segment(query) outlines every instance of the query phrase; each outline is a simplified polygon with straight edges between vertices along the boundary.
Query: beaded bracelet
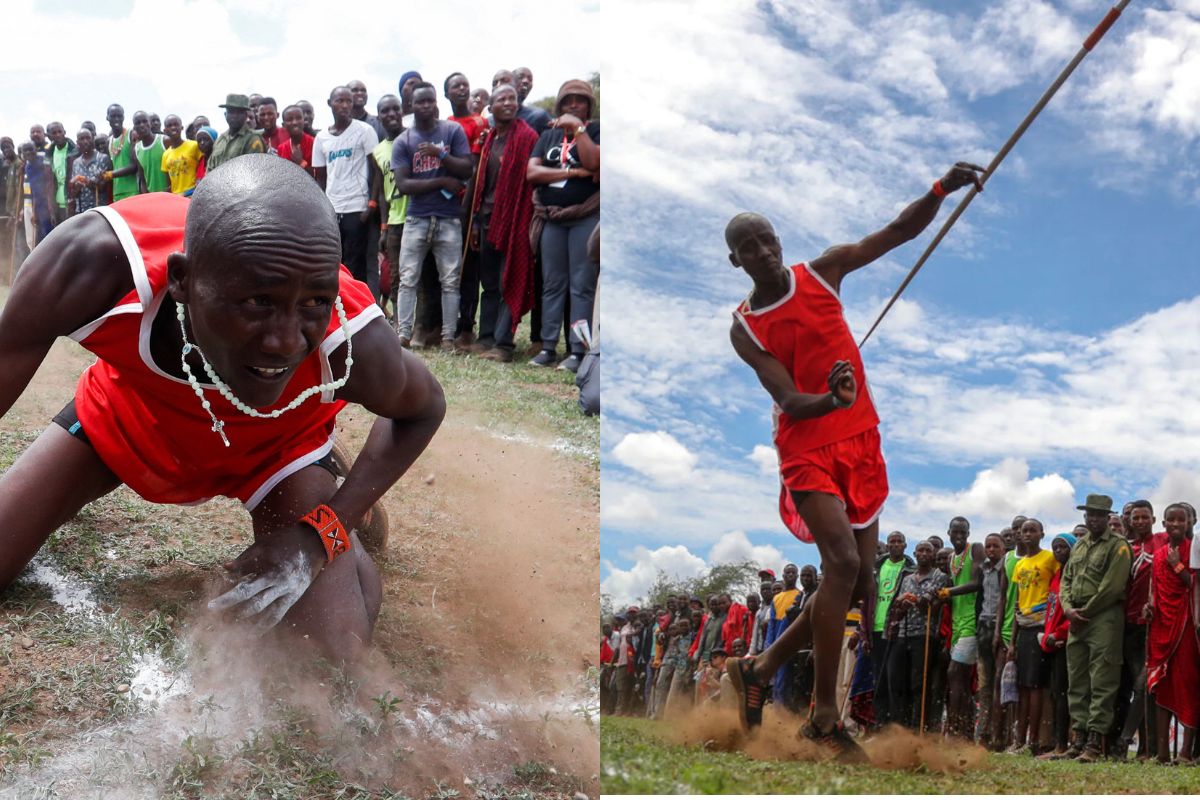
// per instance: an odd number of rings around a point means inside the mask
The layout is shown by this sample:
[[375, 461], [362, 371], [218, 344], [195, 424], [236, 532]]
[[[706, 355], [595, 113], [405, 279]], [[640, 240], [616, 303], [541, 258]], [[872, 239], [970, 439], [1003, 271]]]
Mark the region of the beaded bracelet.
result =
[[934, 182], [931, 190], [934, 195], [939, 198], [946, 198], [947, 193], [942, 184], [940, 179]]
[[323, 504], [318, 506], [301, 518], [300, 522], [308, 525], [315, 529], [320, 537], [327, 554], [327, 563], [332, 561], [339, 555], [347, 551], [352, 546], [349, 536], [344, 526], [336, 514], [328, 505]]

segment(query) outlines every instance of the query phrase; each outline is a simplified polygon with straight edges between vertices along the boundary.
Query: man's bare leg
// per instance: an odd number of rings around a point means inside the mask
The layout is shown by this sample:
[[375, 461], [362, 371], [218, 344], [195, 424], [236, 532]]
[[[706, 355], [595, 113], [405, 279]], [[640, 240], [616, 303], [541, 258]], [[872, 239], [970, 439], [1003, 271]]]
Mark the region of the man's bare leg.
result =
[[[352, 548], [323, 569], [305, 593], [286, 614], [278, 627], [307, 637], [315, 643], [325, 657], [335, 662], [352, 662], [362, 655], [369, 643], [382, 602], [382, 583], [377, 567], [363, 548], [356, 533], [352, 533]], [[309, 466], [293, 474], [276, 486], [252, 512], [255, 540], [270, 536], [273, 530], [294, 526], [301, 517], [320, 504], [326, 503], [336, 490], [335, 478], [322, 467]]]
[[753, 669], [755, 680], [763, 684], [768, 683], [781, 665], [796, 652], [812, 643], [814, 663], [814, 703], [812, 719], [818, 730], [827, 731], [837, 722], [836, 683], [838, 662], [843, 641], [846, 614], [853, 602], [864, 597], [871, 581], [878, 533], [877, 522], [857, 533], [851, 528], [840, 500], [828, 493], [792, 493], [795, 506], [809, 529], [814, 531], [824, 573], [822, 583], [801, 614], [770, 647], [755, 659]]
[[0, 518], [5, 521], [0, 533], [0, 591], [9, 586], [55, 530], [76, 515], [85, 505], [115, 489], [121, 483], [103, 463], [89, 444], [73, 436], [57, 424], [51, 424], [0, 478]]

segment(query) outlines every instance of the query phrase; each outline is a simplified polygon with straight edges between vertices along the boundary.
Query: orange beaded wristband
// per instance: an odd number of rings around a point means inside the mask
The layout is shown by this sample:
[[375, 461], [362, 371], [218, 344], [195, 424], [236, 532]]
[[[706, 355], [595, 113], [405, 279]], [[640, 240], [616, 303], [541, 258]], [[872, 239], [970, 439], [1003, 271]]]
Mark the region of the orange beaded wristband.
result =
[[939, 179], [934, 182], [932, 186], [932, 191], [935, 196], [939, 198], [943, 198], [947, 196], [947, 193]]
[[336, 514], [329, 506], [323, 504], [318, 506], [300, 519], [302, 523], [308, 524], [316, 530], [325, 548], [329, 562], [342, 553], [350, 549], [351, 543], [348, 533]]

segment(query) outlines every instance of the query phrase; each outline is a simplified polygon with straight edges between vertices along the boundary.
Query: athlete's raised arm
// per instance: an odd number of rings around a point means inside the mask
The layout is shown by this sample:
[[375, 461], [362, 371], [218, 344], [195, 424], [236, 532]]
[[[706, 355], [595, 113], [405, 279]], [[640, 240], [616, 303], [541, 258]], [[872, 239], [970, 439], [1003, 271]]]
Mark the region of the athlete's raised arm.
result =
[[869, 264], [893, 249], [919, 235], [935, 217], [944, 197], [972, 183], [982, 191], [982, 185], [978, 179], [985, 169], [966, 162], [958, 162], [924, 195], [910, 204], [889, 224], [856, 243], [834, 245], [809, 263], [835, 290], [840, 289], [840, 282], [846, 274]]

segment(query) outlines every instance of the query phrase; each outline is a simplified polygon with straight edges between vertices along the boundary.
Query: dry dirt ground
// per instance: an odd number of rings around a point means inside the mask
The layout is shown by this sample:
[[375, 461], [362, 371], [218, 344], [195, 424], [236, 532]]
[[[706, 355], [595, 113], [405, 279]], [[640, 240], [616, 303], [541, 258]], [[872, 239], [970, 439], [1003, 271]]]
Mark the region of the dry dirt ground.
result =
[[[248, 517], [238, 504], [219, 500], [200, 507], [153, 507], [123, 488], [91, 506], [52, 538], [21, 581], [0, 595], [0, 797], [556, 797], [598, 793], [599, 746], [590, 627], [597, 606], [599, 479], [595, 459], [577, 455], [531, 414], [514, 413], [496, 434], [492, 411], [450, 398], [450, 413], [429, 449], [384, 500], [392, 533], [380, 563], [386, 595], [369, 662], [346, 672], [278, 652], [206, 615], [203, 600], [213, 595], [221, 561], [237, 554], [249, 541]], [[5, 469], [68, 400], [90, 354], [61, 340], [16, 406], [0, 422], [0, 469]], [[339, 438], [355, 453], [372, 420], [362, 409], [348, 408], [340, 417]]]

